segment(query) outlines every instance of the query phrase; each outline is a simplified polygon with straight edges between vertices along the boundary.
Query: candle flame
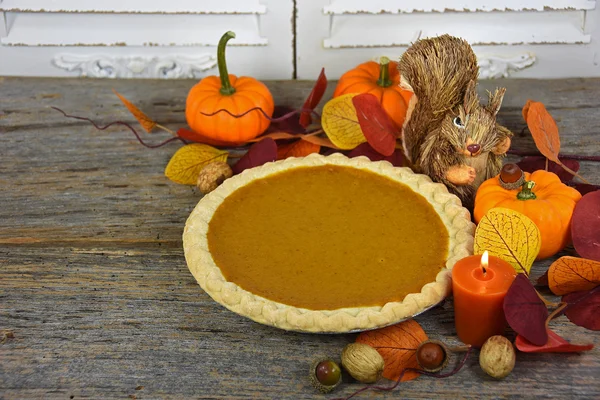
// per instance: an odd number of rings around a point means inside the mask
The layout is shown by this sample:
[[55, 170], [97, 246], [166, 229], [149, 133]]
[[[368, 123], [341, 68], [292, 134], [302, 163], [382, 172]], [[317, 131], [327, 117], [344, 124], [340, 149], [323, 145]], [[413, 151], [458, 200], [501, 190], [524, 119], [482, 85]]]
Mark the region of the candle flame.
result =
[[482, 255], [481, 259], [480, 264], [483, 270], [484, 274], [486, 273], [486, 268], [488, 268], [489, 262], [489, 255], [487, 249]]

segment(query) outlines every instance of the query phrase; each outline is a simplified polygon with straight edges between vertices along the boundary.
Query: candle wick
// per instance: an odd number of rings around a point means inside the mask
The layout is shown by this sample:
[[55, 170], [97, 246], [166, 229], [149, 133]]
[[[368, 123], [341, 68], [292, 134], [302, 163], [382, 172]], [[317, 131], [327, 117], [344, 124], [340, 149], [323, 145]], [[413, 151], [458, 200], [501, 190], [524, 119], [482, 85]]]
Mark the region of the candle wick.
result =
[[482, 265], [481, 267], [483, 272], [484, 277], [485, 276], [487, 271], [486, 272], [486, 268]]

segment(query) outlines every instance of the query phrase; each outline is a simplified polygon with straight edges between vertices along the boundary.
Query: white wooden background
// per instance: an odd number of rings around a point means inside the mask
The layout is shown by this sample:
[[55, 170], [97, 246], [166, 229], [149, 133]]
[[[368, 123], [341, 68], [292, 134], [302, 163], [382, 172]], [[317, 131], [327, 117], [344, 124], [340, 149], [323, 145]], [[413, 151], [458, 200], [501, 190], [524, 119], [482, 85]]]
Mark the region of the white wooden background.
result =
[[216, 74], [215, 46], [224, 31], [233, 30], [238, 36], [229, 42], [227, 54], [231, 73], [254, 76], [261, 79], [315, 79], [323, 66], [329, 78], [336, 78], [359, 63], [384, 55], [396, 60], [410, 43], [418, 38], [447, 33], [463, 37], [472, 43], [479, 59], [482, 77], [492, 78], [504, 76], [549, 78], [554, 77], [599, 76], [598, 55], [600, 48], [600, 10], [594, 0], [219, 0], [0, 0], [0, 75], [183, 78]]

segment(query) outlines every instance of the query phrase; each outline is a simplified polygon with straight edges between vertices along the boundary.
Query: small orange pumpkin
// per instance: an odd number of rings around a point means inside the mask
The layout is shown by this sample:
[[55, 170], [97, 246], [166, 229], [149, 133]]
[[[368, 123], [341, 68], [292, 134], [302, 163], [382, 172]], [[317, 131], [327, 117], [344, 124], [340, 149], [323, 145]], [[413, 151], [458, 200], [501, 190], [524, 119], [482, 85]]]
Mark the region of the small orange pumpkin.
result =
[[408, 105], [412, 92], [400, 88], [400, 74], [398, 70], [398, 63], [390, 60], [386, 57], [381, 57], [379, 63], [372, 61], [361, 64], [343, 74], [339, 80], [333, 95], [335, 97], [349, 93], [370, 93], [376, 96], [384, 109], [394, 122], [398, 129], [401, 129], [405, 119]]
[[576, 204], [582, 196], [578, 191], [562, 183], [557, 175], [551, 172], [539, 170], [532, 173], [522, 172], [516, 164], [505, 164], [499, 176], [487, 180], [480, 185], [476, 194], [474, 209], [474, 219], [478, 223], [491, 208], [500, 207], [512, 209], [529, 217], [539, 228], [541, 236], [541, 248], [536, 260], [549, 257], [557, 253], [565, 247], [571, 240], [570, 231], [571, 218]]
[[[219, 42], [217, 50], [217, 57], [219, 76], [208, 76], [204, 78], [191, 89], [187, 97], [185, 114], [188, 124], [192, 130], [204, 137], [226, 144], [236, 144], [243, 143], [256, 137], [265, 131], [270, 124], [270, 120], [265, 117], [259, 110], [247, 111], [258, 106], [271, 118], [274, 110], [274, 100], [268, 88], [261, 82], [251, 77], [240, 77], [228, 74], [225, 58], [225, 49], [227, 41], [235, 37], [235, 33], [229, 31], [222, 36]], [[221, 109], [227, 110], [234, 115], [246, 114], [240, 117], [235, 117], [224, 111], [211, 115]]]

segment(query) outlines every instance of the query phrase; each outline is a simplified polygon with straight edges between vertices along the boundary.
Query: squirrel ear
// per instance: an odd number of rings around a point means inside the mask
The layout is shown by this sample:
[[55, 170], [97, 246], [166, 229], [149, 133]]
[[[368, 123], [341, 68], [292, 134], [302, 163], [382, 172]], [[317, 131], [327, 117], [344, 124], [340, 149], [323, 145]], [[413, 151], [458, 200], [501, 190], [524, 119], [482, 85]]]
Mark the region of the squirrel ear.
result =
[[478, 106], [479, 102], [479, 98], [476, 89], [476, 83], [474, 80], [470, 80], [467, 86], [464, 97], [463, 106], [467, 115]]
[[501, 106], [506, 89], [504, 88], [497, 88], [494, 93], [488, 92], [488, 104], [485, 108], [494, 116], [496, 116]]

